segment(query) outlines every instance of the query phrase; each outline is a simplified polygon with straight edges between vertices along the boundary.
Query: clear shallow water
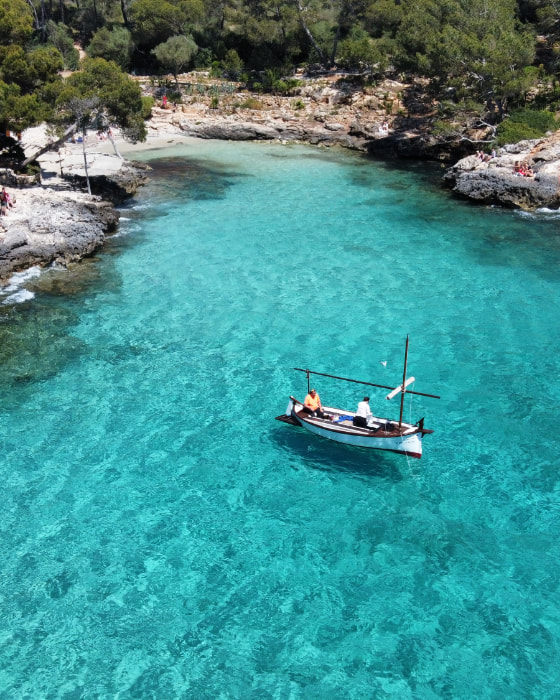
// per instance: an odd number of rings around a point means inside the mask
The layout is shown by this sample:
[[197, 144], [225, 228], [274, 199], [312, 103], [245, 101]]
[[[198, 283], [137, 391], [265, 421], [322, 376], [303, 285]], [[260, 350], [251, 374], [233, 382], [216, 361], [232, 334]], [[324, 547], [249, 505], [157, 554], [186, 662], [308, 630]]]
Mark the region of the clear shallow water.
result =
[[[408, 164], [400, 170], [350, 154], [290, 146], [195, 142], [153, 162], [154, 180], [125, 213], [120, 233], [98, 257], [69, 273], [53, 271], [27, 282], [34, 299], [2, 306], [0, 384], [1, 515], [0, 694], [7, 697], [54, 698], [554, 698], [559, 684], [559, 504], [556, 411], [560, 397], [558, 346], [560, 236], [555, 215], [528, 216], [456, 202], [440, 189], [434, 174]], [[272, 420], [285, 409], [290, 392], [302, 397], [307, 385], [295, 365], [386, 384], [399, 383], [406, 333], [411, 337], [409, 367], [418, 391], [441, 394], [441, 401], [417, 397], [406, 415], [437, 431], [425, 439], [423, 460], [360, 451], [323, 441]], [[315, 382], [324, 401], [354, 407], [363, 390], [323, 379]], [[383, 391], [372, 393], [373, 409], [388, 410]]]

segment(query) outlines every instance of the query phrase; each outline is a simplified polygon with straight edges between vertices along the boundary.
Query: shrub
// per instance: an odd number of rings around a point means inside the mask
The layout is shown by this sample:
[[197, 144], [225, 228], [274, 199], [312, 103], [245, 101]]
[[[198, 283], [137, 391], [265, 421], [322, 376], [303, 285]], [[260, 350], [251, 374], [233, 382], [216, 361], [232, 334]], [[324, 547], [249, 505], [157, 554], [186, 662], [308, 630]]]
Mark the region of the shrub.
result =
[[542, 110], [540, 111], [528, 109], [521, 109], [515, 111], [498, 126], [496, 144], [501, 145], [509, 143], [516, 143], [522, 140], [539, 138], [545, 135], [547, 131], [557, 130], [558, 126], [558, 122], [550, 111]]
[[227, 52], [221, 64], [223, 70], [226, 76], [234, 80], [238, 78], [243, 69], [243, 62], [234, 48], [227, 51]]
[[200, 48], [194, 59], [194, 68], [198, 70], [210, 68], [211, 73], [215, 62], [217, 65], [217, 61], [212, 60], [214, 59], [211, 49], [207, 48]]
[[249, 97], [239, 104], [240, 108], [255, 110], [262, 109], [262, 103], [254, 97]]
[[221, 78], [223, 74], [223, 73], [220, 62], [216, 60], [212, 62], [210, 69], [210, 77], [215, 78]]
[[141, 101], [142, 99], [142, 118], [145, 120], [151, 118], [151, 111], [154, 105], [155, 101], [154, 97], [148, 96], [142, 96]]

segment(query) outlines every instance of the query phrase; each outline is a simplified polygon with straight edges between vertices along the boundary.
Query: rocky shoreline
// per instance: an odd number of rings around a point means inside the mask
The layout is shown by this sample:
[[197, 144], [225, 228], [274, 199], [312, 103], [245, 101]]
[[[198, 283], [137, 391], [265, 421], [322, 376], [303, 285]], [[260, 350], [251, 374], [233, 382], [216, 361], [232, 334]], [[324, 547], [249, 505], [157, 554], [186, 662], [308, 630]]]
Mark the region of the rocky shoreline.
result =
[[[532, 211], [541, 208], [560, 208], [560, 131], [541, 139], [505, 146], [489, 161], [480, 160], [474, 153], [491, 139], [492, 128], [487, 125], [452, 137], [436, 135], [434, 126], [437, 115], [422, 86], [393, 80], [384, 80], [374, 87], [357, 88], [350, 77], [330, 75], [303, 85], [293, 97], [253, 95], [244, 101], [232, 98], [221, 101], [219, 108], [213, 108], [210, 99], [198, 97], [186, 98], [184, 103], [170, 109], [154, 108], [151, 122], [153, 130], [173, 128], [185, 136], [208, 139], [298, 142], [325, 147], [337, 146], [361, 151], [377, 158], [394, 159], [435, 160], [448, 166], [441, 184], [451, 189], [455, 195], [485, 204], [492, 204]], [[532, 178], [519, 177], [513, 172], [517, 161], [525, 163], [535, 172]]]
[[116, 230], [119, 217], [112, 204], [99, 198], [71, 192], [58, 192], [49, 188], [33, 188], [17, 191], [15, 207], [6, 215], [8, 231], [0, 232], [0, 282], [5, 283], [14, 272], [26, 269], [35, 265], [46, 266], [53, 263], [67, 265], [91, 254], [102, 245], [107, 235]]
[[[447, 170], [444, 176], [444, 182], [456, 194], [484, 204], [494, 204], [531, 211], [544, 208], [553, 209], [560, 209], [560, 135], [556, 134], [544, 139], [525, 141], [499, 149], [495, 158], [483, 163], [475, 155], [464, 158]], [[524, 177], [515, 172], [516, 163], [524, 163], [530, 166], [534, 173], [532, 177]]]
[[[197, 99], [165, 110], [156, 106], [148, 123], [148, 138], [145, 144], [133, 145], [116, 138], [121, 152], [126, 155], [148, 148], [164, 147], [190, 137], [207, 139], [297, 142], [326, 147], [344, 147], [384, 158], [409, 158], [447, 162], [467, 154], [446, 170], [442, 183], [456, 195], [479, 202], [533, 211], [540, 208], [560, 209], [560, 131], [546, 138], [504, 147], [491, 160], [482, 160], [472, 153], [476, 143], [460, 139], [453, 144], [434, 137], [426, 127], [428, 120], [408, 111], [404, 117], [399, 96], [403, 86], [397, 83], [385, 84], [374, 94], [349, 92], [326, 82], [322, 87], [313, 86], [300, 94], [305, 101], [269, 96], [259, 96], [259, 109], [228, 106], [213, 110], [207, 100]], [[87, 146], [88, 168], [93, 196], [86, 195], [82, 147], [78, 144], [68, 144], [41, 157], [41, 185], [13, 189], [14, 180], [4, 175], [4, 182], [17, 198], [16, 207], [2, 218], [6, 231], [0, 230], [0, 284], [5, 284], [13, 273], [36, 265], [47, 266], [52, 263], [67, 265], [92, 254], [118, 226], [119, 216], [115, 206], [134, 194], [147, 181], [149, 168], [145, 165], [124, 160], [115, 154], [108, 142], [96, 142]], [[25, 147], [30, 151], [45, 142], [44, 131], [24, 135]], [[534, 177], [520, 177], [513, 172], [517, 160], [533, 167]], [[388, 88], [391, 92], [391, 111], [387, 116], [387, 100]]]
[[[338, 120], [297, 119], [288, 112], [262, 112], [252, 121], [244, 114], [218, 114], [208, 111], [204, 116], [197, 110], [188, 109], [166, 117], [184, 135], [200, 138], [234, 140], [278, 140], [284, 142], [298, 142], [327, 147], [337, 146], [358, 150], [379, 158], [392, 159], [438, 160], [445, 163], [467, 151], [473, 153], [475, 147], [472, 143], [464, 141], [451, 145], [419, 130], [399, 130], [395, 119], [388, 131], [381, 131], [382, 118], [364, 120], [356, 111], [339, 112]], [[443, 177], [443, 185], [452, 190], [454, 194], [480, 203], [498, 205], [532, 211], [541, 208], [559, 209], [560, 202], [560, 131], [541, 139], [525, 141], [500, 148], [491, 160], [482, 160], [475, 155], [466, 155], [447, 169]], [[514, 171], [516, 162], [523, 162], [534, 170], [534, 177], [519, 177]]]
[[[15, 189], [11, 185], [12, 179], [4, 174], [7, 191], [16, 198], [15, 204], [0, 221], [0, 285], [4, 285], [13, 274], [36, 265], [43, 267], [53, 264], [65, 266], [75, 263], [92, 254], [104, 244], [106, 237], [117, 231], [119, 214], [115, 207], [136, 192], [148, 179], [147, 166], [133, 163], [111, 156], [93, 170], [90, 180], [92, 195], [87, 194], [83, 169], [62, 177], [49, 175], [48, 162], [54, 157], [52, 153], [46, 160], [42, 175], [43, 184]], [[62, 168], [67, 161], [59, 158]]]

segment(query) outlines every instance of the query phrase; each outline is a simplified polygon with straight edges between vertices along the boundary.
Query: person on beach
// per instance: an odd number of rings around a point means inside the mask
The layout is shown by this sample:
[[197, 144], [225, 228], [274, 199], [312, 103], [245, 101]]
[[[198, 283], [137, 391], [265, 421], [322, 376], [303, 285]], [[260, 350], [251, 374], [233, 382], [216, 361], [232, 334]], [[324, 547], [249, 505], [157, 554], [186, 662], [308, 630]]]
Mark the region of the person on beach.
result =
[[319, 396], [315, 389], [312, 389], [306, 397], [304, 402], [303, 411], [309, 414], [323, 419], [325, 415], [322, 409], [321, 401]]
[[369, 402], [369, 397], [365, 396], [362, 401], [358, 405], [356, 414], [353, 420], [353, 425], [356, 426], [366, 428], [368, 427], [368, 423], [373, 417], [370, 409]]
[[3, 187], [1, 192], [0, 193], [0, 215], [4, 216], [7, 214], [8, 204], [8, 194], [5, 189], [5, 187]]

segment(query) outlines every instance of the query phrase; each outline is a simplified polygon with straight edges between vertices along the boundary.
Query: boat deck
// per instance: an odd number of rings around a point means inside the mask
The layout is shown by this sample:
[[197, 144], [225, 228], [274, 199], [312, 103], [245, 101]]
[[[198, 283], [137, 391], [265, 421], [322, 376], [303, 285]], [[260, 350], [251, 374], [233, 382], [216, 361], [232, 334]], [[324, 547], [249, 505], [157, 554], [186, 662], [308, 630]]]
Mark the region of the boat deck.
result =
[[397, 437], [418, 432], [418, 427], [407, 423], [402, 423], [399, 431], [398, 422], [374, 417], [373, 423], [367, 428], [360, 427], [353, 424], [354, 413], [328, 407], [324, 407], [326, 418], [311, 416], [302, 410], [295, 410], [293, 415], [277, 415], [276, 420], [293, 425], [298, 425], [298, 419], [307, 423], [338, 432], [347, 433], [358, 435], [381, 437]]

